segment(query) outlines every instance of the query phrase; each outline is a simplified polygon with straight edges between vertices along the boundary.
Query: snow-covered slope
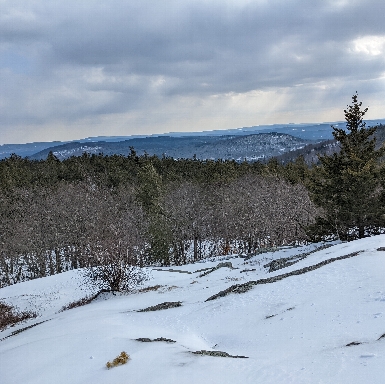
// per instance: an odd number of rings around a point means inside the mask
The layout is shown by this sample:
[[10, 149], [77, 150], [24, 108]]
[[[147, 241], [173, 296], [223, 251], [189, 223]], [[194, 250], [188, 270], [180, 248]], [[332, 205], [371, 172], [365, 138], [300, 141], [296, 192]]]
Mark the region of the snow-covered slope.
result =
[[[115, 383], [285, 383], [306, 384], [385, 383], [385, 337], [381, 337], [385, 332], [385, 252], [376, 249], [385, 246], [385, 234], [349, 243], [342, 243], [310, 254], [305, 258], [287, 267], [270, 273], [264, 266], [272, 259], [285, 258], [313, 250], [315, 245], [299, 248], [288, 248], [272, 253], [261, 254], [248, 260], [236, 257], [174, 268], [188, 273], [171, 271], [167, 268], [152, 271], [153, 280], [147, 282], [148, 287], [161, 285], [156, 289], [126, 295], [98, 297], [91, 304], [59, 313], [60, 307], [87, 295], [86, 287], [82, 287], [77, 270], [0, 289], [0, 300], [16, 305], [21, 309], [32, 309], [40, 313], [40, 317], [0, 332], [0, 384], [65, 383]], [[214, 300], [205, 301], [210, 297], [234, 285], [289, 273], [334, 258], [350, 254], [349, 258], [335, 261], [298, 275], [291, 275], [272, 283], [254, 285], [249, 291], [239, 294], [232, 293]], [[119, 355], [124, 350], [131, 356], [127, 364], [107, 370], [106, 363]], [[159, 303], [179, 301], [183, 304], [179, 307], [150, 312], [136, 312]], [[202, 350], [225, 352], [233, 356], [245, 356], [249, 358], [218, 357], [191, 353]], [[217, 266], [219, 262], [231, 262], [234, 270], [225, 266], [200, 277], [205, 271], [195, 271]], [[176, 343], [136, 341], [137, 338], [161, 338], [173, 339]], [[13, 335], [14, 331], [37, 323], [41, 324]], [[362, 344], [348, 346], [352, 341]]]

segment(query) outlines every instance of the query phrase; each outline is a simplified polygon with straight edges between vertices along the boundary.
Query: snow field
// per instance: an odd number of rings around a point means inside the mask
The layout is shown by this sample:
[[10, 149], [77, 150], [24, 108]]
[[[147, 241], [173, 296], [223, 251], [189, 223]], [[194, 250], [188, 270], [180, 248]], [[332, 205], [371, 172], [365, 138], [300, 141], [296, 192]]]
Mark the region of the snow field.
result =
[[[193, 271], [216, 266], [220, 260], [172, 268], [192, 272], [191, 274], [152, 270], [153, 279], [146, 286], [162, 285], [159, 290], [125, 295], [104, 295], [85, 306], [58, 313], [62, 306], [85, 296], [88, 292], [81, 284], [77, 270], [0, 289], [0, 299], [24, 309], [36, 310], [41, 316], [0, 332], [0, 384], [27, 383], [156, 383], [285, 383], [302, 384], [385, 383], [385, 338], [377, 340], [385, 331], [385, 252], [376, 251], [377, 247], [385, 246], [385, 235], [339, 244], [312, 254], [292, 266], [270, 273], [263, 266], [267, 259], [275, 259], [309, 251], [315, 247], [288, 248], [272, 253], [258, 255], [246, 262], [241, 258], [228, 259], [236, 269], [221, 268], [203, 277]], [[315, 264], [324, 260], [363, 250], [358, 256], [334, 262], [302, 275], [288, 277], [274, 283], [255, 286], [244, 294], [233, 294], [205, 303], [207, 298], [235, 284], [282, 274]], [[168, 301], [182, 301], [182, 307], [153, 312], [135, 312], [140, 309]], [[233, 355], [245, 355], [249, 359], [239, 359], [193, 355], [191, 351], [204, 350], [223, 351]], [[126, 365], [107, 370], [104, 364], [119, 355], [124, 350], [131, 356]], [[134, 340], [140, 337], [156, 338], [161, 337], [170, 338], [177, 343], [154, 342], [144, 343]], [[10, 337], [13, 331], [44, 320], [48, 321]], [[363, 343], [355, 346], [345, 347], [352, 341]], [[255, 268], [252, 272], [239, 272]]]

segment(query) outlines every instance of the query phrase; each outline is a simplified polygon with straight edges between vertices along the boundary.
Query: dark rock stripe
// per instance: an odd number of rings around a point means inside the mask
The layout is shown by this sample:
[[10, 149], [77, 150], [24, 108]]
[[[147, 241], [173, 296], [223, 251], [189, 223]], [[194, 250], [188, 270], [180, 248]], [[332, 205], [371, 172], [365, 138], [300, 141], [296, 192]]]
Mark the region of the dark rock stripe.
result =
[[352, 342], [351, 342], [345, 345], [347, 346], [347, 347], [360, 345], [363, 343], [354, 341]]
[[221, 291], [205, 300], [206, 302], [220, 298], [225, 296], [231, 293], [243, 293], [248, 291], [253, 288], [254, 285], [273, 283], [281, 280], [290, 276], [299, 275], [303, 274], [316, 269], [320, 268], [325, 265], [329, 264], [335, 261], [344, 259], [356, 256], [364, 251], [357, 251], [359, 252], [354, 252], [347, 255], [329, 259], [321, 262], [314, 265], [290, 272], [272, 277], [258, 280], [256, 281], [250, 281], [243, 284], [237, 284], [233, 285], [225, 290]]
[[311, 254], [330, 247], [334, 245], [332, 244], [325, 244], [311, 251], [296, 255], [286, 258], [282, 258], [273, 260], [265, 265], [264, 266], [265, 268], [269, 267], [269, 271], [267, 272], [273, 272], [277, 270], [285, 268], [294, 264], [304, 259], [310, 255]]
[[153, 268], [153, 270], [157, 271], [174, 272], [179, 273], [192, 274], [192, 272], [187, 271], [183, 270], [171, 269], [167, 269]]
[[203, 277], [211, 273], [220, 268], [222, 268], [226, 267], [232, 269], [237, 269], [233, 267], [231, 262], [220, 262], [216, 267], [210, 268], [211, 269], [198, 276], [199, 277]]
[[181, 302], [165, 302], [143, 309], [136, 311], [139, 312], [145, 312], [161, 310], [172, 308], [179, 307], [182, 305]]
[[177, 343], [174, 340], [162, 337], [154, 339], [146, 338], [139, 338], [135, 339], [136, 341], [145, 342], [162, 342], [173, 343]]
[[1, 339], [0, 340], [1, 341], [2, 341], [18, 334], [34, 327], [51, 320], [52, 319], [48, 319], [28, 326], [17, 330], [12, 332], [11, 334]]
[[198, 351], [192, 352], [193, 354], [211, 356], [216, 357], [220, 357], [237, 358], [248, 358], [247, 356], [231, 355], [226, 352], [218, 351], [214, 351], [200, 350], [202, 351]]

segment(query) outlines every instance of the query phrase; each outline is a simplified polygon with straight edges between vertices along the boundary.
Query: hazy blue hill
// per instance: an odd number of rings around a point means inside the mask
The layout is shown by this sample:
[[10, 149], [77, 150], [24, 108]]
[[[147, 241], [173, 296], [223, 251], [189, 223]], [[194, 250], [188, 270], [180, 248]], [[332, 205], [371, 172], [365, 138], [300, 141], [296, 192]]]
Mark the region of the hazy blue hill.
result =
[[38, 142], [23, 144], [8, 144], [0, 145], [0, 159], [7, 157], [14, 153], [22, 157], [27, 157], [32, 155], [47, 148], [53, 148], [58, 145], [62, 145], [63, 142], [58, 141], [56, 142]]
[[[188, 158], [196, 154], [198, 158], [250, 159], [266, 158], [290, 152], [294, 155], [303, 147], [308, 144], [312, 144], [332, 139], [332, 133], [331, 124], [344, 127], [345, 123], [341, 122], [333, 123], [309, 124], [280, 124], [248, 127], [233, 129], [198, 132], [174, 132], [165, 134], [146, 136], [142, 135], [128, 136], [113, 136], [91, 137], [69, 142], [41, 142], [22, 144], [8, 144], [0, 145], [0, 159], [7, 157], [14, 153], [22, 157], [28, 157], [32, 159], [44, 159], [51, 150], [61, 159], [71, 156], [79, 156], [84, 152], [109, 155], [116, 154], [127, 155], [130, 151], [129, 146], [134, 147], [138, 154], [148, 153], [160, 156], [165, 155], [177, 158]], [[367, 121], [368, 126], [385, 123], [385, 119]], [[283, 139], [273, 139], [273, 132], [277, 135], [288, 135]], [[309, 157], [314, 157], [312, 152]]]
[[119, 142], [108, 142], [104, 141], [84, 143], [78, 142], [68, 143], [51, 148], [47, 148], [28, 158], [37, 160], [45, 159], [51, 150], [58, 159], [63, 159], [73, 156], [80, 156], [82, 153], [112, 155], [112, 154], [127, 155], [130, 153], [130, 148], [134, 147], [138, 155], [146, 153], [150, 155], [165, 156], [176, 158], [191, 158], [195, 155], [199, 159], [218, 159], [253, 160], [267, 158], [300, 148], [315, 141], [301, 139], [287, 134], [279, 133], [261, 133], [257, 134], [244, 136], [193, 136], [175, 137], [165, 136], [141, 138], [136, 138]]

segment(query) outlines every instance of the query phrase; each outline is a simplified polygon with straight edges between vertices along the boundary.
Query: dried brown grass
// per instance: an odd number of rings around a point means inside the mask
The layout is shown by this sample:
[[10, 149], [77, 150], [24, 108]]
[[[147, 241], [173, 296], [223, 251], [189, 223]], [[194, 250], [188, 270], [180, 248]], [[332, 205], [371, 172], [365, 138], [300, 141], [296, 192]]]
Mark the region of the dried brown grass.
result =
[[15, 308], [10, 305], [0, 301], [0, 331], [2, 331], [9, 326], [13, 326], [20, 322], [33, 318], [37, 317], [37, 314], [31, 311], [26, 311], [22, 312]]

